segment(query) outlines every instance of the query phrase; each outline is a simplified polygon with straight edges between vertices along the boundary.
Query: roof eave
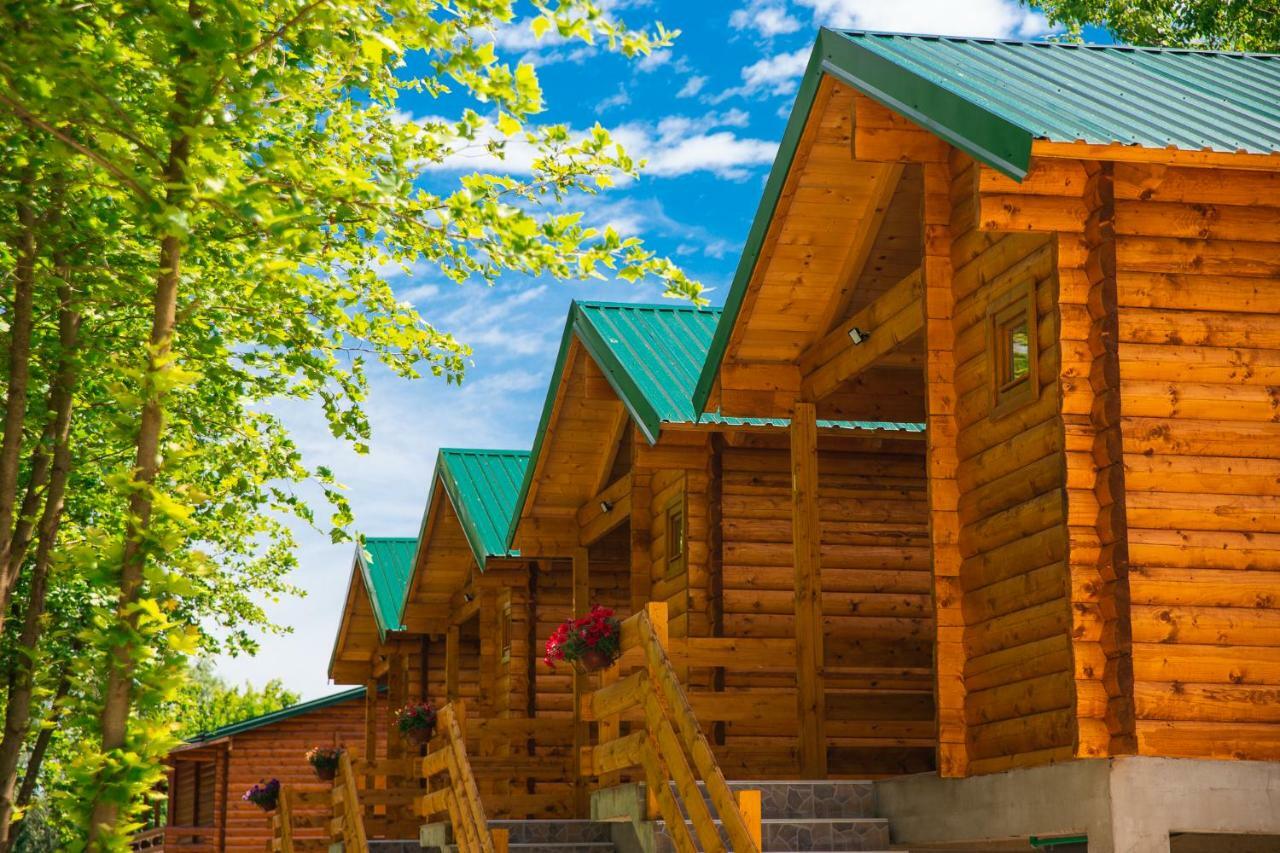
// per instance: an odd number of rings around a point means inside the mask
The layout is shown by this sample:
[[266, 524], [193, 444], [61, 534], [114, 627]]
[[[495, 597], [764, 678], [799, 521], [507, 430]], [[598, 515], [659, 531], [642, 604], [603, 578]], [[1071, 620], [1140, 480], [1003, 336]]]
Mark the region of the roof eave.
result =
[[534, 438], [524, 476], [514, 505], [505, 543], [508, 552], [513, 550], [515, 538], [536, 471], [547, 427], [554, 407], [564, 368], [572, 342], [574, 317], [578, 310], [576, 302], [571, 305], [569, 317], [566, 322], [539, 423]]
[[745, 245], [719, 321], [693, 395], [694, 412], [705, 412], [758, 259], [824, 73], [832, 76], [912, 120], [957, 147], [1019, 181], [1029, 168], [1032, 139], [1031, 133], [884, 58], [839, 32], [824, 28], [819, 32]]
[[606, 379], [633, 421], [640, 429], [651, 446], [657, 443], [660, 436], [662, 420], [655, 409], [648, 401], [628, 372], [605, 341], [601, 332], [594, 326], [586, 312], [579, 310], [575, 304], [574, 330], [587, 352], [601, 369]]

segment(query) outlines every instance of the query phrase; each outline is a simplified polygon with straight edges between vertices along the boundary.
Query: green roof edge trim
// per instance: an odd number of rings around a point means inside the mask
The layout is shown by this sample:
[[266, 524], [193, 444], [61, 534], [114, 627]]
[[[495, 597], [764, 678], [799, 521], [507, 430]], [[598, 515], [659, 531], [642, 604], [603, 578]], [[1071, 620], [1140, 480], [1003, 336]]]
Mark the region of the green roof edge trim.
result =
[[[662, 419], [603, 338], [586, 313], [580, 309], [580, 303], [575, 301], [573, 307], [573, 327], [587, 351], [601, 368], [607, 380], [645, 436], [650, 445], [655, 445], [660, 436]], [[626, 305], [620, 307], [657, 308], [664, 310], [679, 310], [685, 306], [664, 306]], [[615, 303], [592, 302], [594, 306], [609, 307]], [[690, 305], [686, 310], [695, 311], [699, 309]]]
[[[529, 461], [513, 511], [506, 543], [510, 549], [532, 481], [567, 358], [573, 336], [576, 334], [589, 354], [601, 368], [611, 386], [650, 444], [656, 443], [660, 435], [661, 419], [631, 378], [581, 308], [582, 301], [573, 299], [540, 419], [529, 455]], [[637, 307], [629, 303], [613, 303], [589, 301], [589, 305]], [[672, 305], [673, 309], [686, 307]], [[690, 306], [687, 310], [698, 310]]]
[[458, 516], [479, 569], [483, 572], [487, 558], [491, 556], [518, 556], [518, 552], [511, 551], [509, 544], [504, 554], [490, 554], [483, 549], [483, 538], [466, 502], [461, 496], [461, 489], [454, 474], [446, 463], [448, 453], [455, 452], [481, 455], [485, 454], [502, 455], [523, 455], [525, 451], [507, 450], [490, 450], [451, 448], [441, 448], [437, 464], [437, 475], [444, 484], [447, 493]]
[[823, 74], [829, 74], [918, 123], [950, 143], [1019, 181], [1027, 175], [1032, 138], [1029, 132], [930, 81], [883, 58], [840, 31], [822, 28], [815, 44], [747, 239], [701, 374], [694, 391], [694, 410], [705, 411], [731, 334], [755, 268]]
[[820, 32], [818, 46], [824, 56], [821, 69], [932, 132], [949, 143], [1018, 181], [1027, 176], [1033, 135], [1027, 130], [951, 91], [906, 69], [879, 55], [843, 32], [824, 28]]
[[[365, 548], [357, 541], [356, 559], [375, 620], [378, 629], [380, 642], [385, 642], [387, 633], [393, 630], [402, 630], [403, 626], [400, 622], [397, 612], [394, 626], [382, 612], [375, 589], [368, 565], [365, 558]], [[367, 537], [363, 538], [367, 542], [371, 539], [411, 541], [413, 537]]]
[[550, 418], [559, 384], [559, 379], [564, 369], [573, 334], [574, 318], [578, 312], [577, 304], [575, 300], [571, 305], [569, 321], [565, 325], [540, 419], [535, 434], [524, 476], [513, 509], [506, 540], [508, 550], [512, 547], [516, 530], [530, 489]]
[[822, 72], [823, 59], [822, 50], [822, 32], [813, 49], [799, 87], [795, 105], [790, 115], [740, 258], [721, 316], [710, 345], [706, 362], [694, 390], [693, 406], [696, 413], [705, 411], [734, 323], [739, 312], [761, 248], [810, 112]]
[[212, 731], [200, 733], [184, 742], [192, 745], [204, 743], [282, 721], [308, 712], [340, 703], [347, 700], [364, 696], [366, 688], [361, 686], [348, 690], [300, 703], [272, 712], [247, 719], [239, 722], [226, 725]]

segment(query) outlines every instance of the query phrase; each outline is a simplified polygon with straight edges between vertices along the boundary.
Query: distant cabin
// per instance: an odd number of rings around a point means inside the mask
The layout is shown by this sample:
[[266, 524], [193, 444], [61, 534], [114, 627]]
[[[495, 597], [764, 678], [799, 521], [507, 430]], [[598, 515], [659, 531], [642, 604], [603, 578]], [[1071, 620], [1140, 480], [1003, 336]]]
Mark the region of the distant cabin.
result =
[[293, 706], [204, 733], [174, 749], [164, 759], [169, 768], [167, 809], [156, 815], [156, 828], [135, 836], [131, 846], [133, 850], [200, 849], [262, 852], [271, 834], [262, 809], [241, 799], [244, 792], [259, 781], [275, 778], [288, 785], [314, 784], [318, 781], [304, 754], [314, 746], [345, 746], [355, 760], [362, 758], [365, 727], [365, 688], [359, 687]]

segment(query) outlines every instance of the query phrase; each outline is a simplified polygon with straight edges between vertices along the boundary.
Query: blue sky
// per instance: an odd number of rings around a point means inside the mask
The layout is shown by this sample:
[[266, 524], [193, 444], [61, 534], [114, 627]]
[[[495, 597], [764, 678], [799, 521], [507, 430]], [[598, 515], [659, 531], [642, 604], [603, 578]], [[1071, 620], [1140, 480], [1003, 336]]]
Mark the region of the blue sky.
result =
[[[893, 31], [1018, 38], [1042, 37], [1048, 30], [1041, 16], [1006, 0], [617, 0], [611, 4], [623, 18], [636, 23], [657, 20], [682, 32], [673, 49], [636, 62], [576, 43], [537, 42], [523, 21], [494, 34], [501, 54], [512, 60], [526, 58], [536, 64], [549, 109], [540, 119], [585, 130], [598, 120], [648, 166], [642, 177], [580, 204], [590, 222], [611, 224], [674, 259], [707, 287], [709, 300], [719, 305], [727, 289], [816, 32], [821, 25]], [[369, 535], [416, 535], [436, 453], [441, 446], [528, 448], [538, 420], [567, 307], [572, 297], [649, 302], [660, 297], [656, 287], [600, 282], [579, 285], [511, 278], [493, 287], [450, 284], [427, 268], [393, 275], [398, 295], [416, 304], [427, 320], [473, 346], [473, 362], [461, 388], [430, 379], [410, 383], [376, 372], [367, 406], [374, 429], [370, 455], [358, 456], [328, 437], [321, 416], [310, 407], [292, 406], [283, 412], [309, 462], [328, 464], [347, 487], [359, 528]], [[325, 673], [351, 566], [352, 545], [332, 545], [322, 533], [300, 530], [300, 570], [292, 579], [308, 596], [269, 604], [273, 619], [294, 629], [288, 636], [267, 638], [258, 658], [222, 659], [217, 666], [226, 678], [260, 684], [276, 676], [308, 698], [331, 692]], [[401, 104], [410, 117], [449, 114], [446, 106], [425, 99]], [[505, 164], [466, 161], [465, 168], [522, 171], [522, 152], [515, 146]], [[426, 178], [446, 188], [458, 174], [445, 169]]]

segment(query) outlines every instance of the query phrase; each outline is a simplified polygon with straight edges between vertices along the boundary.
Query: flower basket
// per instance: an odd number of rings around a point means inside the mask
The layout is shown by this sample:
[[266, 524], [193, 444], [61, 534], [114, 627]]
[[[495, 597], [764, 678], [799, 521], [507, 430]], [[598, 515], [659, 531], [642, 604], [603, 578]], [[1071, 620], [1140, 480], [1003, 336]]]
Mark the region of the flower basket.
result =
[[313, 768], [318, 778], [323, 781], [331, 781], [335, 779], [343, 749], [339, 747], [317, 747], [308, 751], [306, 758]]
[[544, 662], [553, 668], [558, 661], [568, 662], [581, 672], [588, 673], [597, 672], [614, 664], [621, 655], [620, 637], [621, 627], [611, 609], [595, 604], [586, 616], [562, 623], [546, 641]]
[[609, 654], [597, 648], [591, 648], [584, 651], [581, 656], [571, 661], [578, 671], [588, 674], [595, 673], [608, 668], [616, 662], [618, 656]]
[[274, 811], [278, 805], [280, 786], [279, 780], [274, 778], [269, 781], [261, 781], [246, 791], [242, 796], [243, 800], [255, 804], [266, 812]]
[[411, 743], [421, 746], [429, 741], [434, 734], [437, 720], [437, 712], [429, 702], [418, 702], [408, 704], [397, 712], [397, 727], [402, 737]]

